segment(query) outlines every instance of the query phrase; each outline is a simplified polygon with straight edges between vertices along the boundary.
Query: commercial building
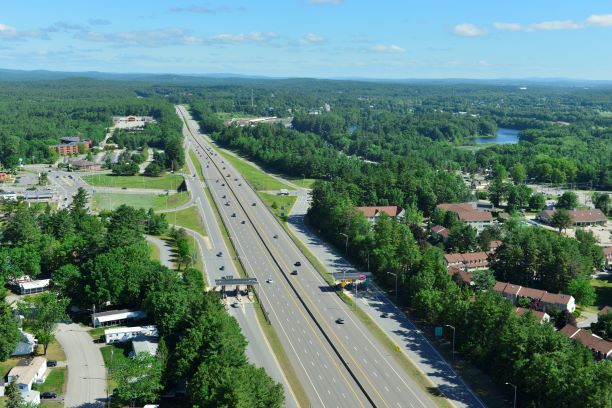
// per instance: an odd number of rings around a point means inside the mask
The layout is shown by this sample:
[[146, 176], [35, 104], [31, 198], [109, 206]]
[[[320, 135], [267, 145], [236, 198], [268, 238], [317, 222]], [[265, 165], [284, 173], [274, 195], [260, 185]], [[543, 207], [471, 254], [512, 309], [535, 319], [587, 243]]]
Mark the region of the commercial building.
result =
[[104, 331], [106, 344], [125, 342], [136, 338], [145, 337], [158, 337], [158, 333], [156, 325], [150, 325], [148, 326], [124, 327], [120, 327], [108, 329]]
[[123, 309], [121, 310], [113, 310], [97, 313], [92, 314], [92, 326], [95, 327], [111, 325], [116, 324], [120, 324], [124, 323], [128, 321], [139, 320], [146, 318], [146, 313], [142, 311], [136, 310]]
[[86, 160], [77, 159], [69, 162], [68, 166], [72, 169], [79, 170], [84, 170], [97, 171], [101, 169], [101, 166], [92, 161]]
[[[577, 227], [582, 227], [600, 225], [606, 225], [607, 218], [600, 209], [595, 209], [593, 210], [574, 210], [568, 211], [573, 221], [573, 225]], [[543, 210], [535, 217], [540, 221], [547, 224], [550, 224], [554, 215], [557, 210]]]
[[568, 324], [559, 331], [571, 339], [579, 342], [592, 351], [597, 360], [601, 360], [605, 359], [612, 360], [612, 342], [607, 341], [594, 334], [589, 330], [585, 329], [581, 329]]
[[358, 212], [362, 212], [369, 221], [374, 222], [381, 214], [385, 214], [392, 218], [397, 219], [403, 218], [405, 211], [402, 207], [393, 205], [395, 206], [377, 206], [357, 207], [354, 209]]
[[519, 300], [525, 298], [530, 300], [534, 309], [545, 311], [554, 309], [558, 311], [568, 310], [571, 314], [576, 308], [574, 296], [559, 293], [555, 294], [542, 290], [525, 287], [509, 283], [496, 281], [496, 283], [493, 290], [501, 294], [510, 300], [515, 304], [518, 304]]
[[28, 391], [32, 390], [32, 385], [35, 383], [40, 383], [44, 382], [44, 375], [47, 369], [46, 365], [47, 361], [45, 357], [33, 357], [35, 358], [21, 360], [16, 366], [11, 369], [7, 377], [9, 383], [14, 380], [21, 391]]
[[466, 203], [444, 203], [440, 204], [435, 208], [442, 210], [455, 213], [460, 221], [462, 221], [473, 227], [480, 233], [486, 226], [490, 225], [494, 222], [491, 210], [493, 210], [484, 204], [482, 204], [480, 209], [477, 203], [464, 202]]
[[84, 150], [88, 150], [91, 148], [92, 144], [91, 140], [82, 140], [77, 136], [68, 136], [60, 138], [60, 144], [55, 145], [51, 146], [61, 155], [71, 155], [79, 153], [79, 147]]
[[24, 282], [18, 284], [19, 293], [22, 295], [37, 293], [43, 292], [43, 291], [47, 290], [50, 285], [51, 279], [43, 279], [41, 280], [35, 280]]

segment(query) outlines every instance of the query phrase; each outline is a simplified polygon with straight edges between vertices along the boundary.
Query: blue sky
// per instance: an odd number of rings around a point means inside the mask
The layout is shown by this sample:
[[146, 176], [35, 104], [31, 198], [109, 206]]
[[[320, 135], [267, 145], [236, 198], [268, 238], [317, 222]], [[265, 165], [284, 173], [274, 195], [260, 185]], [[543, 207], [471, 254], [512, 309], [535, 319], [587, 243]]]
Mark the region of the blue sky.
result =
[[73, 0], [33, 1], [2, 1], [0, 8], [0, 68], [81, 71], [168, 73], [231, 73], [276, 76], [405, 78], [436, 78], [565, 77], [591, 79], [612, 79], [612, 0], [288, 0], [267, 1], [135, 0], [115, 1]]

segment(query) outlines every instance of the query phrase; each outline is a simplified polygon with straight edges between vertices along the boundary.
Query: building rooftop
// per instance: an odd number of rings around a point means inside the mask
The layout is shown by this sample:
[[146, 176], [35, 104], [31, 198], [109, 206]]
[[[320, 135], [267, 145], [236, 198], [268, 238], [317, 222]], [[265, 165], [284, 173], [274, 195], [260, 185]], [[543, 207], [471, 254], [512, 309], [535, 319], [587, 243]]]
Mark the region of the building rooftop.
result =
[[44, 288], [48, 287], [50, 284], [50, 279], [44, 279], [40, 280], [36, 280], [18, 283], [21, 290], [30, 290]]
[[445, 203], [439, 204], [436, 208], [456, 213], [459, 219], [466, 222], [489, 222], [493, 220], [492, 214], [487, 211], [481, 211], [475, 208], [474, 204], [465, 202], [467, 203]]
[[364, 214], [366, 217], [371, 218], [376, 216], [380, 213], [384, 213], [391, 217], [395, 217], [399, 215], [403, 210], [403, 208], [399, 206], [368, 206], [364, 207], [356, 207], [355, 209], [360, 212]]
[[18, 377], [17, 382], [20, 383], [27, 384], [31, 383], [42, 366], [46, 366], [46, 359], [38, 356], [31, 359], [20, 360], [18, 364], [9, 371], [8, 377]]
[[159, 341], [154, 337], [143, 337], [142, 339], [132, 340], [132, 346], [134, 354], [136, 355], [140, 353], [147, 353], [154, 356], [157, 354], [157, 350], [159, 345]]
[[600, 353], [605, 357], [607, 357], [612, 354], [612, 342], [607, 341], [598, 336], [594, 335], [590, 330], [584, 329], [580, 329], [574, 326], [568, 324], [561, 329], [560, 332], [570, 338], [578, 341], [591, 350]]

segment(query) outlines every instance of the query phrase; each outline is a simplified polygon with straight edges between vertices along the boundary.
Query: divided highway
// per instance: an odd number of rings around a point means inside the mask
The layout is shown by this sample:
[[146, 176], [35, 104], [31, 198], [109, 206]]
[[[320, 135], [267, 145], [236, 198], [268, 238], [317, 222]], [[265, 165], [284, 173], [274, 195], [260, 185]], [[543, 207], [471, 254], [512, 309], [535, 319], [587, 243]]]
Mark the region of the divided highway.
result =
[[[185, 109], [179, 105], [176, 110], [186, 123], [185, 134], [186, 141], [199, 155], [207, 184], [235, 244], [240, 260], [250, 276], [257, 277], [259, 282], [258, 294], [310, 400], [312, 407], [435, 407], [433, 401], [402, 369], [338, 297], [308, 261], [256, 194], [236, 170], [215, 153]], [[343, 319], [343, 323], [337, 323], [337, 319]]]

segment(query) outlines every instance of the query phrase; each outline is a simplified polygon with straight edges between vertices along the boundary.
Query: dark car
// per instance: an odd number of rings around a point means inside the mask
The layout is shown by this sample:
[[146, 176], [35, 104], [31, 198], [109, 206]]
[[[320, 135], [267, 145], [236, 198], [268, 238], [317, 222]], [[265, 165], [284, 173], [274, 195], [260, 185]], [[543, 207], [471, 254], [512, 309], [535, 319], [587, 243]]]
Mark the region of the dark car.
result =
[[245, 224], [245, 221], [243, 220], [242, 219], [241, 224]]
[[388, 318], [388, 313], [384, 312], [379, 316], [382, 318]]
[[221, 257], [222, 256], [222, 252], [221, 251], [217, 253], [217, 257]]
[[122, 190], [127, 190], [127, 187], [122, 187]]
[[44, 392], [40, 394], [40, 398], [45, 399], [52, 399], [57, 398], [57, 394], [52, 392]]
[[252, 206], [256, 206], [256, 203], [254, 202], [253, 201]]
[[343, 324], [345, 323], [344, 319], [340, 318], [338, 318], [337, 320], [336, 318], [336, 323], [339, 324]]
[[221, 186], [225, 186], [225, 183], [222, 183]]
[[294, 265], [299, 267], [300, 265], [301, 267], [301, 262], [300, 261], [296, 261], [294, 264]]
[[231, 216], [232, 217], [236, 217], [236, 213], [232, 213]]
[[219, 270], [223, 270], [222, 271], [226, 268], [222, 265], [219, 269]]
[[46, 367], [56, 367], [57, 365], [57, 361], [55, 360], [48, 360], [46, 365], [48, 366]]
[[291, 275], [297, 275], [298, 273], [298, 271], [297, 270], [293, 270], [291, 273]]
[[276, 239], [278, 238], [278, 235], [274, 235], [273, 238]]

